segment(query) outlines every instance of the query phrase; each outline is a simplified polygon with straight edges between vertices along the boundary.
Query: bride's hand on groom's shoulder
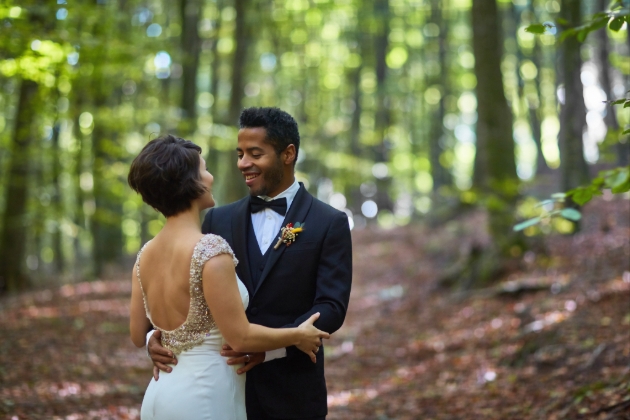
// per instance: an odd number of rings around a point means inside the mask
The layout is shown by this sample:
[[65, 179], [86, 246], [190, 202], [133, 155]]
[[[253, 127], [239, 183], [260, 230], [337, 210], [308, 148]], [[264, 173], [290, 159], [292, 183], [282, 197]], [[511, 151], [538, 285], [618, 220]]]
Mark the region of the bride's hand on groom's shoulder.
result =
[[319, 318], [320, 314], [319, 312], [314, 314], [301, 324], [298, 328], [302, 335], [302, 337], [296, 347], [308, 355], [313, 363], [316, 363], [316, 354], [319, 350], [319, 348], [322, 344], [321, 340], [330, 338], [330, 334], [315, 328], [313, 323]]
[[147, 350], [154, 365], [153, 372], [154, 379], [157, 381], [159, 378], [159, 371], [171, 372], [173, 369], [166, 364], [177, 364], [177, 360], [175, 356], [172, 352], [161, 345], [161, 331], [155, 329], [155, 331], [150, 338], [148, 343]]
[[243, 366], [238, 369], [236, 373], [240, 375], [247, 372], [257, 365], [263, 363], [265, 359], [266, 353], [264, 352], [245, 353], [234, 351], [229, 345], [225, 344], [222, 348], [221, 355], [229, 358], [226, 363], [229, 365], [236, 365], [243, 364]]

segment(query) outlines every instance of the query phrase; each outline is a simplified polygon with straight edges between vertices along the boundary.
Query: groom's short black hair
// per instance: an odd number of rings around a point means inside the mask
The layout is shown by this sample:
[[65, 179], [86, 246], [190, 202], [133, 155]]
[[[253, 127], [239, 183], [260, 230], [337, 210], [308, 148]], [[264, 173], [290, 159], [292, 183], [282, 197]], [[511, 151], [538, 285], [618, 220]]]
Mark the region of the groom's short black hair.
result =
[[192, 142], [169, 134], [165, 134], [150, 141], [133, 161], [130, 168], [128, 179], [129, 186], [140, 194], [144, 202], [160, 212], [166, 217], [174, 215], [191, 208], [192, 202], [206, 192], [206, 188], [202, 183], [199, 169], [201, 148]]
[[290, 144], [294, 145], [296, 152], [295, 164], [299, 152], [300, 138], [297, 123], [292, 116], [286, 112], [274, 107], [253, 107], [244, 109], [240, 115], [239, 122], [239, 128], [265, 128], [266, 132], [266, 141], [271, 144], [278, 155], [287, 148]]

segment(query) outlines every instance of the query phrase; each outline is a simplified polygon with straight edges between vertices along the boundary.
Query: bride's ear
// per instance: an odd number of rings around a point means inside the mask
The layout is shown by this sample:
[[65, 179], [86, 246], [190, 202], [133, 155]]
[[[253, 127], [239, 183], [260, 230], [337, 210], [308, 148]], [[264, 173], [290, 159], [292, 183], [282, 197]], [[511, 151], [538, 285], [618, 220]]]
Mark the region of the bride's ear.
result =
[[292, 165], [295, 161], [296, 157], [296, 150], [295, 145], [291, 144], [287, 146], [287, 148], [282, 152], [283, 156], [283, 160], [284, 164], [288, 165]]

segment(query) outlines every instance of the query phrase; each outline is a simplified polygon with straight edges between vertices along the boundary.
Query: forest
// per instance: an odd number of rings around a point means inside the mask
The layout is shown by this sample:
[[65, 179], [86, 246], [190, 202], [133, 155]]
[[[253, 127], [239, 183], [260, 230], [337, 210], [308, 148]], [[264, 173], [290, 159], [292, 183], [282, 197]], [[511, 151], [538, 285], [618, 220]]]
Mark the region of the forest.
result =
[[[149, 140], [168, 132], [198, 143], [215, 179], [214, 196], [218, 205], [230, 203], [248, 194], [236, 165], [237, 120], [242, 108], [277, 106], [297, 119], [302, 141], [295, 175], [315, 197], [346, 213], [352, 230], [355, 270], [348, 322], [331, 341], [327, 362], [330, 419], [489, 418], [630, 418], [630, 152], [630, 0], [89, 0], [0, 0], [0, 329], [8, 339], [0, 345], [0, 414], [10, 418], [137, 418], [151, 363], [129, 343], [127, 318], [131, 268], [138, 249], [159, 231], [165, 220], [126, 185], [130, 163]], [[546, 391], [536, 384], [536, 378], [549, 385]]]

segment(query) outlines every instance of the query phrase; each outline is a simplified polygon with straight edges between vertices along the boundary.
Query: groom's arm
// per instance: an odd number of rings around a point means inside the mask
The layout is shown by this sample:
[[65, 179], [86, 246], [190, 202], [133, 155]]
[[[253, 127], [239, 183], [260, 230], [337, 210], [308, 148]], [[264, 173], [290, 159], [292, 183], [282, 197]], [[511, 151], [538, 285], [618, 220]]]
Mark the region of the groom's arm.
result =
[[[316, 312], [320, 312], [320, 318], [315, 323], [316, 327], [324, 331], [332, 333], [340, 328], [344, 321], [349, 300], [352, 276], [352, 246], [349, 225], [346, 214], [340, 213], [334, 217], [323, 242], [316, 281], [316, 296], [312, 307], [309, 311], [298, 318], [294, 323], [283, 326], [282, 328], [289, 328], [298, 326]], [[240, 374], [247, 372], [260, 363], [267, 362], [278, 358], [289, 357], [293, 354], [299, 355], [300, 351], [294, 347], [288, 347], [262, 353], [252, 353], [248, 359], [241, 353], [235, 352], [228, 348], [224, 348], [221, 353], [223, 356], [230, 357], [228, 364], [246, 364], [236, 371]]]
[[[331, 334], [339, 329], [343, 323], [346, 315], [350, 293], [352, 277], [352, 248], [350, 231], [347, 216], [343, 213], [339, 213], [334, 218], [325, 237], [319, 262], [316, 281], [316, 292], [314, 302], [310, 310], [285, 327], [296, 327], [318, 311], [321, 315], [314, 325], [318, 328]], [[286, 355], [290, 357], [295, 348], [289, 347]]]

